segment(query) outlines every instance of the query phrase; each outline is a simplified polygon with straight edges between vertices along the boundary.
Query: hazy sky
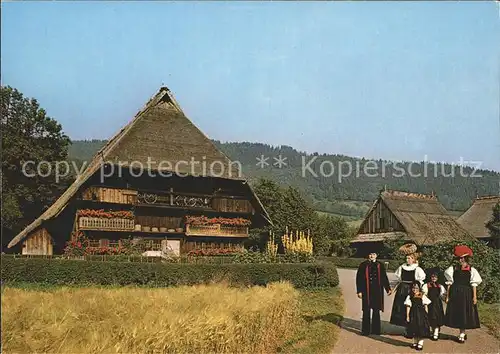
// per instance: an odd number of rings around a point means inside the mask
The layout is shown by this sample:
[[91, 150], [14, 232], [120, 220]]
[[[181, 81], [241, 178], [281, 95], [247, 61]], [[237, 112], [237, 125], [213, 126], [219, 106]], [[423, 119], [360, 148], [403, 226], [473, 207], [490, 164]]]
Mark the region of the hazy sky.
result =
[[210, 137], [224, 141], [248, 141], [290, 146], [304, 151], [401, 160], [424, 160], [457, 162], [461, 159], [485, 162], [482, 167], [500, 170], [499, 80], [500, 36], [499, 9], [493, 2], [388, 3], [272, 2], [208, 2], [204, 3], [138, 2], [2, 2], [1, 84], [16, 87], [27, 96], [37, 98], [50, 115], [58, 120], [72, 139], [108, 138], [127, 122], [162, 85], [169, 87], [190, 119]]

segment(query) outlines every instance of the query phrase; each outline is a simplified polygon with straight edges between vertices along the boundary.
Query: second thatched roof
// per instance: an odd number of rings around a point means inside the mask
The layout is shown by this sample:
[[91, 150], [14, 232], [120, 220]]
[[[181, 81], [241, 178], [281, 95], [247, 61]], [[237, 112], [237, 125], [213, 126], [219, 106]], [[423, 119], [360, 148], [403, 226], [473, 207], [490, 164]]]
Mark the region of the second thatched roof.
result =
[[476, 238], [487, 238], [491, 236], [486, 225], [491, 219], [493, 214], [493, 209], [496, 204], [500, 202], [500, 196], [491, 196], [487, 197], [477, 198], [469, 209], [460, 216], [457, 220], [459, 224]]

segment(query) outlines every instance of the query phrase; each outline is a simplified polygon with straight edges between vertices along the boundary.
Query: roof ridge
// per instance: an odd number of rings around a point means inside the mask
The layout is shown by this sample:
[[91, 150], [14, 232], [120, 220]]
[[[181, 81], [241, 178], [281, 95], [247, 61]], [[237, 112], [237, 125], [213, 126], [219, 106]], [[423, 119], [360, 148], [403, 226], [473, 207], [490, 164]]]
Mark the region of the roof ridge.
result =
[[433, 194], [426, 194], [411, 192], [402, 191], [394, 190], [385, 190], [380, 193], [386, 196], [403, 197], [415, 199], [425, 199], [436, 200], [437, 202], [437, 196]]
[[490, 196], [476, 197], [475, 201], [476, 200], [488, 200], [492, 199], [490, 200], [500, 199], [500, 195], [498, 196]]

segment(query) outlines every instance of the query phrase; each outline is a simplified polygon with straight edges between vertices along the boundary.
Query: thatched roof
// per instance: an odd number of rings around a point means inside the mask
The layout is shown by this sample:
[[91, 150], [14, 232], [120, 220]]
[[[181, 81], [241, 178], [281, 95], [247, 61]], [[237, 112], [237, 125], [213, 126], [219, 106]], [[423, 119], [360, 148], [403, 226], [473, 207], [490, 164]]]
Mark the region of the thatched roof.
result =
[[[251, 201], [256, 209], [267, 221], [271, 222], [269, 216], [258, 198], [236, 164], [231, 163], [230, 159], [217, 148], [208, 137], [203, 134], [184, 114], [167, 87], [161, 87], [159, 91], [150, 99], [141, 111], [97, 152], [82, 174], [80, 174], [70, 187], [38, 218], [12, 239], [8, 246], [13, 247], [40, 226], [43, 222], [58, 216], [73, 198], [82, 185], [106, 163], [120, 164], [135, 167], [138, 162], [152, 170], [167, 170], [189, 175], [202, 176], [239, 180], [247, 191], [251, 194]], [[193, 160], [200, 162], [195, 164], [178, 163], [184, 161], [189, 162]], [[208, 168], [212, 163], [214, 167], [213, 171]]]
[[[372, 210], [376, 208], [379, 203], [384, 203], [403, 227], [406, 235], [404, 239], [415, 242], [420, 245], [430, 245], [435, 243], [457, 239], [469, 238], [472, 236], [456, 222], [449, 214], [442, 204], [438, 200], [436, 196], [398, 191], [388, 190], [381, 192], [379, 197], [368, 212], [364, 221], [361, 225], [357, 236], [351, 243], [376, 241], [380, 241], [380, 234], [362, 234], [363, 227]], [[393, 232], [391, 238], [401, 234], [398, 232]]]
[[485, 238], [490, 237], [489, 231], [486, 227], [486, 223], [491, 220], [493, 213], [493, 209], [496, 204], [500, 202], [500, 196], [491, 196], [489, 197], [483, 197], [475, 199], [471, 207], [458, 218], [457, 221], [460, 225], [476, 238]]

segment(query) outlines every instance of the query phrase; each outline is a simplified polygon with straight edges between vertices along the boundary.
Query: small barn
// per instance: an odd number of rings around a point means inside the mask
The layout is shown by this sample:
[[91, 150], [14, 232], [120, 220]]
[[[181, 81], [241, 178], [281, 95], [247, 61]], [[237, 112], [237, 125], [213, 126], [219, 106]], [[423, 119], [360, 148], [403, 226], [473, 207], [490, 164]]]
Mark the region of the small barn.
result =
[[41, 215], [11, 240], [9, 248], [21, 246], [21, 253], [28, 255], [48, 255], [62, 253], [67, 242], [83, 234], [95, 248], [110, 247], [121, 247], [125, 241], [132, 239], [146, 244], [150, 251], [158, 251], [168, 247], [178, 254], [207, 248], [226, 249], [239, 248], [249, 236], [249, 229], [263, 227], [271, 223], [269, 216], [241, 171], [241, 165], [232, 161], [211, 142], [185, 115], [168, 88], [162, 87], [133, 119], [113, 136], [88, 164], [86, 168], [66, 191]]
[[[478, 239], [487, 243], [493, 246], [499, 247], [498, 240], [493, 240], [492, 239], [490, 233], [486, 225], [492, 218], [493, 214], [493, 209], [496, 204], [500, 203], [500, 196], [489, 196], [485, 197], [480, 197], [476, 198], [470, 208], [461, 215], [456, 221], [473, 236]], [[494, 245], [492, 241], [496, 241]]]
[[383, 248], [383, 241], [399, 239], [410, 242], [414, 242], [418, 245], [423, 246], [431, 245], [440, 242], [458, 239], [471, 238], [470, 234], [458, 224], [439, 201], [435, 195], [429, 195], [391, 190], [383, 190], [373, 204], [359, 228], [356, 236], [351, 242], [351, 246], [356, 248], [358, 255], [364, 254], [369, 250], [380, 252]]

